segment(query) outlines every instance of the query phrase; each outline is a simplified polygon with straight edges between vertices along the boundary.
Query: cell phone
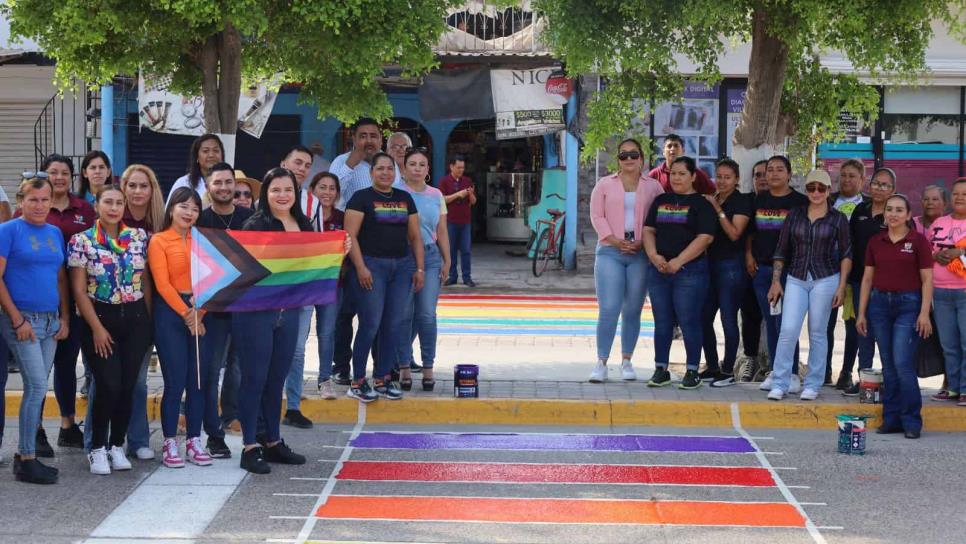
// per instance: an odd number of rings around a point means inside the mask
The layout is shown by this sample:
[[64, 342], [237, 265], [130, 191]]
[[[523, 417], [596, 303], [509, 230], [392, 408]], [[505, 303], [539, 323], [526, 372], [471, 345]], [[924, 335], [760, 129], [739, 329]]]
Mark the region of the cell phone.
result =
[[776, 302], [770, 305], [770, 315], [775, 316], [782, 314], [782, 299], [780, 296], [776, 301]]
[[625, 238], [624, 236], [625, 241], [629, 241], [633, 242], [635, 238], [634, 237], [634, 232], [630, 231], [626, 232], [625, 233]]

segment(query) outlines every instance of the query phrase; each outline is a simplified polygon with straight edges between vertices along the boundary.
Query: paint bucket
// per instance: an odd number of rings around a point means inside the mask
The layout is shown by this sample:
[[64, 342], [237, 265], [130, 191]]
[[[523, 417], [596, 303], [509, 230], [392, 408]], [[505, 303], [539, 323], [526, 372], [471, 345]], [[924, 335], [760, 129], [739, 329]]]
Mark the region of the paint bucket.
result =
[[479, 398], [479, 386], [478, 382], [479, 370], [479, 366], [472, 364], [458, 364], [454, 369], [454, 397], [461, 398]]
[[866, 444], [866, 421], [869, 416], [862, 416], [843, 414], [837, 415], [838, 429], [838, 452], [853, 455], [864, 455]]
[[860, 382], [859, 386], [860, 392], [859, 397], [860, 403], [879, 404], [881, 400], [883, 377], [880, 370], [866, 369], [859, 371]]

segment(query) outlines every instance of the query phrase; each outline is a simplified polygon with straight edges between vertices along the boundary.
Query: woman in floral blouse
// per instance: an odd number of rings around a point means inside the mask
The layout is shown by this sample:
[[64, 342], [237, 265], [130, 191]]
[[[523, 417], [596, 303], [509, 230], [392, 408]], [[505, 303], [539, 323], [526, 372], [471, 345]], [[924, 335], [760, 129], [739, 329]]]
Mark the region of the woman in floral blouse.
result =
[[99, 218], [92, 228], [74, 235], [70, 242], [68, 261], [73, 294], [84, 321], [81, 333], [82, 349], [89, 363], [97, 385], [97, 393], [94, 397], [92, 420], [93, 436], [89, 459], [91, 472], [95, 474], [110, 474], [111, 470], [131, 470], [123, 447], [132, 408], [132, 394], [143, 359], [152, 342], [152, 326], [150, 315], [151, 288], [146, 265], [147, 233], [141, 229], [128, 227], [121, 221], [125, 211], [125, 195], [117, 185], [106, 185], [97, 194], [95, 203]]

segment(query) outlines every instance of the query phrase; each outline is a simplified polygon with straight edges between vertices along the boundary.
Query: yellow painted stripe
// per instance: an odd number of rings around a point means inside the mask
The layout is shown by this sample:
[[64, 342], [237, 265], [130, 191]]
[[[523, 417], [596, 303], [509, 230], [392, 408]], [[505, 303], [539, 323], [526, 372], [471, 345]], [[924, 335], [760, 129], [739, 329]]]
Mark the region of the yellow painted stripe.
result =
[[[473, 399], [409, 397], [399, 402], [376, 402], [367, 406], [367, 422], [375, 424], [411, 424], [442, 425], [465, 424], [507, 425], [628, 425], [721, 428], [732, 428], [730, 409], [731, 403], [714, 401], [613, 400], [487, 399]], [[868, 415], [870, 429], [881, 424], [881, 406], [861, 404], [834, 404], [783, 402], [738, 402], [743, 428], [807, 429], [833, 431], [837, 428], [836, 416], [842, 414]], [[302, 402], [302, 412], [312, 420], [329, 423], [354, 423], [357, 419], [358, 401], [343, 398], [334, 400], [308, 399]], [[966, 422], [962, 407], [945, 404], [924, 406], [922, 411], [925, 432], [966, 432]], [[18, 413], [22, 391], [8, 391], [5, 399], [6, 413], [11, 416]], [[160, 394], [153, 394], [148, 396], [148, 418], [155, 421], [160, 417]], [[44, 418], [60, 418], [54, 395], [49, 392]], [[86, 400], [77, 398], [77, 413], [86, 413]]]

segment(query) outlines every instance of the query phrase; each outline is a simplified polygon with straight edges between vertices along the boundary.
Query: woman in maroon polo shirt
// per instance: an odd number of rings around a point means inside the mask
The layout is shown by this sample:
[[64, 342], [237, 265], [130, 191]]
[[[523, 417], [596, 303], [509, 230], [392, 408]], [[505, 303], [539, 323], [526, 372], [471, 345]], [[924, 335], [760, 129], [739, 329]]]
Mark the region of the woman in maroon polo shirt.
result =
[[[933, 332], [929, 315], [933, 297], [932, 250], [930, 243], [919, 233], [911, 228], [911, 208], [906, 196], [893, 195], [886, 201], [884, 218], [888, 229], [873, 236], [867, 245], [856, 327], [859, 333], [866, 337], [870, 330], [878, 345], [883, 368], [884, 387], [883, 404], [883, 423], [876, 431], [881, 434], [903, 432], [906, 438], [919, 438], [922, 426], [921, 398], [916, 371], [915, 356], [920, 336], [925, 339]], [[876, 274], [876, 268], [882, 268], [886, 273]]]
[[[80, 349], [80, 339], [81, 321], [71, 300], [69, 312], [70, 321], [68, 337], [58, 342], [54, 361], [54, 390], [61, 414], [61, 425], [58, 441], [58, 447], [84, 448], [82, 432], [75, 422], [76, 376], [75, 368]], [[87, 201], [71, 193], [74, 165], [70, 158], [57, 154], [50, 154], [43, 163], [41, 169], [46, 172], [53, 188], [50, 211], [46, 218], [47, 223], [60, 228], [66, 244], [74, 234], [82, 232], [93, 226], [96, 216], [94, 209]], [[45, 431], [41, 426], [37, 433], [37, 456], [42, 457], [54, 457], [54, 452], [47, 439]]]

